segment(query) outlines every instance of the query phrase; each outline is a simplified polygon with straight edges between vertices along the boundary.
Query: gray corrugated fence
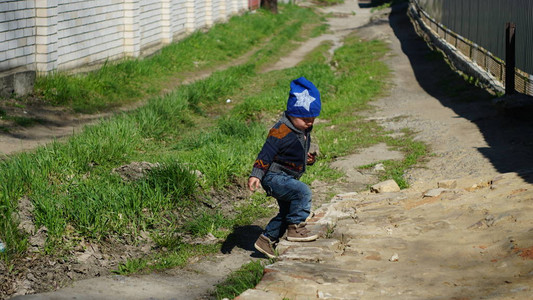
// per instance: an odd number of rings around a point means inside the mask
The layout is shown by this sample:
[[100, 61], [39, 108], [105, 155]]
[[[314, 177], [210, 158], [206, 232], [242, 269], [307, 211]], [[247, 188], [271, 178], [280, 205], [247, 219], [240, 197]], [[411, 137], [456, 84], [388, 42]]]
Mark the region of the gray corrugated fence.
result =
[[527, 0], [417, 0], [420, 6], [434, 19], [454, 32], [486, 49], [499, 58], [505, 58], [505, 22], [512, 22], [516, 24], [516, 67], [528, 73], [533, 75], [533, 1]]
[[419, 8], [423, 13], [423, 19], [439, 36], [455, 47], [466, 56], [496, 77], [500, 81], [504, 82], [505, 78], [505, 23], [510, 22], [516, 23], [516, 33], [515, 37], [516, 47], [516, 90], [526, 94], [533, 94], [532, 76], [533, 72], [533, 0], [410, 0], [416, 3]]

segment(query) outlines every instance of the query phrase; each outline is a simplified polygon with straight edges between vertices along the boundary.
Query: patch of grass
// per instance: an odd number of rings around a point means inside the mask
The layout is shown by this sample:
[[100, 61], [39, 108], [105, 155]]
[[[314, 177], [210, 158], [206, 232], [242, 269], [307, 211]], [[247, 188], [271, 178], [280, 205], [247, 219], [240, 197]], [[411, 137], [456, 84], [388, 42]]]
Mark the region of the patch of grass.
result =
[[[146, 59], [127, 59], [116, 62], [107, 62], [97, 71], [72, 76], [65, 73], [58, 72], [48, 76], [36, 78], [36, 93], [54, 104], [72, 107], [75, 111], [86, 112], [93, 112], [107, 109], [130, 102], [136, 101], [147, 96], [157, 94], [163, 87], [163, 83], [170, 80], [173, 75], [193, 72], [208, 69], [241, 55], [269, 39], [279, 39], [296, 33], [303, 22], [312, 22], [314, 13], [309, 9], [304, 9], [293, 6], [280, 6], [281, 14], [272, 14], [261, 9], [254, 14], [247, 14], [232, 17], [228, 23], [217, 24], [206, 33], [197, 32], [177, 43], [172, 44], [162, 49], [159, 54]], [[267, 42], [267, 48], [273, 42]], [[275, 47], [270, 49], [274, 51]]]
[[402, 138], [387, 138], [385, 140], [389, 146], [395, 147], [404, 154], [404, 159], [400, 161], [385, 161], [384, 163], [386, 172], [380, 177], [383, 180], [390, 179], [394, 179], [402, 189], [409, 187], [408, 183], [403, 176], [406, 170], [422, 162], [429, 152], [427, 145], [422, 142], [413, 140], [414, 133], [407, 129], [403, 130], [405, 136]]
[[222, 299], [227, 298], [232, 299], [239, 295], [248, 289], [255, 287], [259, 282], [263, 276], [264, 265], [261, 261], [257, 260], [244, 265], [238, 270], [234, 272], [223, 282], [216, 285], [216, 288], [213, 294], [217, 299]]
[[36, 124], [42, 123], [42, 120], [41, 120], [34, 118], [18, 116], [11, 116], [13, 117], [9, 117], [5, 118], [8, 120], [12, 120], [15, 124], [19, 126], [26, 127], [32, 126]]
[[394, 138], [384, 135], [382, 141], [391, 147], [402, 152], [405, 157], [401, 160], [386, 160], [377, 162], [367, 165], [359, 166], [360, 169], [369, 169], [382, 162], [386, 170], [380, 174], [379, 179], [382, 180], [394, 179], [401, 189], [410, 187], [404, 177], [405, 171], [412, 167], [424, 162], [424, 158], [430, 155], [426, 144], [419, 141], [413, 141], [414, 133], [408, 129], [403, 129], [404, 136], [401, 138]]
[[251, 224], [259, 218], [267, 217], [271, 216], [275, 212], [274, 208], [270, 208], [266, 205], [272, 202], [272, 199], [261, 193], [254, 193], [251, 197], [249, 202], [238, 205], [235, 206], [235, 214], [233, 220], [234, 227], [238, 226], [242, 226]]
[[[0, 108], [0, 120], [4, 120], [13, 122], [16, 125], [24, 127], [28, 127], [42, 122], [42, 120], [34, 118], [21, 116], [16, 116], [8, 115], [6, 111]], [[7, 127], [3, 127], [5, 128], [7, 133]]]
[[116, 274], [125, 275], [142, 273], [146, 274], [154, 271], [167, 269], [175, 267], [180, 267], [186, 265], [190, 258], [197, 256], [203, 256], [207, 254], [216, 252], [220, 249], [220, 245], [196, 245], [180, 244], [180, 246], [170, 250], [161, 252], [157, 252], [150, 254], [146, 257], [130, 259], [118, 266], [113, 272]]
[[197, 237], [204, 236], [211, 234], [216, 237], [226, 238], [229, 228], [233, 225], [231, 221], [226, 218], [222, 213], [218, 212], [210, 214], [205, 212], [190, 221], [185, 225], [185, 230], [193, 236]]
[[383, 9], [391, 7], [393, 1], [390, 1], [383, 3], [377, 6], [372, 8], [371, 11], [372, 12], [383, 10]]

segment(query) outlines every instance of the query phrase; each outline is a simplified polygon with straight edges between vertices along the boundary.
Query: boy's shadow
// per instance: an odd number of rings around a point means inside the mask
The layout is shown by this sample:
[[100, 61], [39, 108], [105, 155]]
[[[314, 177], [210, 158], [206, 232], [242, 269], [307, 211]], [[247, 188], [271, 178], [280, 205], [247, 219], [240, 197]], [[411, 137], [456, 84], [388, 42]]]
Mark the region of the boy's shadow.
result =
[[230, 235], [226, 239], [223, 243], [221, 248], [221, 252], [225, 254], [230, 254], [232, 250], [236, 247], [249, 251], [254, 251], [251, 255], [253, 257], [265, 257], [255, 249], [254, 244], [257, 239], [263, 230], [260, 226], [254, 225], [247, 225], [243, 226], [235, 227]]

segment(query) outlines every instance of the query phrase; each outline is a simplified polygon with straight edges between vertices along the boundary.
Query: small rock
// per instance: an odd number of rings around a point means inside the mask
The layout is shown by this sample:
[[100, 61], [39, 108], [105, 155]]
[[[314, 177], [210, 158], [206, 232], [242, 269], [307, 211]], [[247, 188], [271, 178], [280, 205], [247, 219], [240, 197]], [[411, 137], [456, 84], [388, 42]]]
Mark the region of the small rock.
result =
[[457, 187], [457, 181], [455, 180], [442, 180], [437, 183], [438, 188], [452, 189]]
[[385, 169], [384, 164], [380, 163], [376, 165], [375, 165], [372, 170], [374, 172], [385, 171]]
[[443, 188], [438, 188], [436, 189], [432, 189], [428, 191], [424, 194], [424, 197], [436, 197], [447, 191], [447, 189]]
[[21, 221], [18, 226], [18, 229], [22, 230], [27, 233], [29, 234], [33, 234], [35, 231], [35, 226], [33, 222], [28, 220], [24, 220], [26, 221]]
[[487, 215], [482, 219], [475, 223], [469, 226], [468, 229], [474, 229], [485, 228], [493, 226], [496, 220], [496, 219], [494, 216], [489, 214], [490, 215]]
[[195, 176], [199, 179], [203, 179], [204, 175], [201, 171], [197, 170], [194, 170], [193, 172]]
[[211, 245], [216, 244], [219, 240], [219, 239], [215, 237], [212, 233], [208, 233], [206, 236], [197, 238], [191, 241], [192, 244], [201, 245]]
[[144, 240], [151, 241], [151, 239], [150, 235], [147, 231], [141, 230], [140, 234], [139, 235], [143, 241]]
[[400, 191], [400, 187], [398, 185], [394, 180], [391, 179], [386, 181], [376, 184], [371, 187], [370, 191], [376, 193], [380, 193], [395, 192]]
[[26, 276], [26, 277], [28, 280], [33, 282], [37, 282], [37, 280], [33, 273], [28, 273]]
[[134, 181], [139, 179], [143, 177], [146, 173], [154, 168], [159, 167], [159, 163], [151, 163], [142, 161], [144, 162], [131, 162], [130, 164], [121, 166], [113, 169], [112, 172], [119, 174], [124, 181]]
[[397, 262], [399, 259], [399, 255], [396, 253], [394, 253], [389, 260], [391, 262]]
[[73, 273], [75, 272], [70, 271], [65, 274], [71, 279], [74, 279], [75, 274]]
[[496, 218], [492, 215], [488, 215], [486, 216], [485, 217], [485, 225], [486, 223], [487, 227], [489, 227], [493, 225], [494, 225], [495, 219]]
[[125, 276], [119, 275], [113, 275], [112, 278], [113, 280], [118, 281], [122, 283], [126, 282], [129, 279]]
[[475, 229], [482, 228], [486, 226], [484, 222], [482, 221], [484, 220], [481, 220], [473, 224], [466, 228], [469, 229]]
[[43, 227], [40, 228], [35, 235], [29, 237], [29, 241], [30, 245], [35, 247], [40, 248], [44, 247], [45, 244], [47, 239], [47, 228], [43, 226]]
[[327, 183], [317, 179], [318, 180], [314, 180], [311, 184], [311, 186], [315, 188], [322, 187], [326, 187], [328, 184]]
[[471, 187], [465, 188], [466, 191], [471, 192], [477, 190], [479, 188], [478, 184], [473, 184]]
[[72, 270], [73, 271], [80, 274], [87, 274], [89, 271], [89, 266], [85, 265], [73, 265]]
[[86, 251], [88, 252], [82, 252], [84, 253], [77, 254], [77, 258], [79, 263], [83, 263], [87, 261], [92, 255], [92, 252]]
[[336, 197], [339, 198], [350, 198], [355, 196], [359, 194], [356, 192], [347, 192], [349, 193], [337, 194]]
[[331, 299], [332, 295], [330, 293], [326, 293], [322, 291], [317, 291], [317, 298], [322, 299]]
[[320, 150], [318, 144], [312, 143], [310, 145], [309, 153], [311, 153], [318, 156], [320, 155]]
[[150, 252], [152, 248], [151, 245], [145, 245], [141, 247], [141, 251], [144, 253], [148, 253]]
[[22, 282], [17, 284], [17, 288], [16, 292], [11, 296], [20, 296], [30, 294], [34, 292], [31, 281], [30, 281], [26, 279]]

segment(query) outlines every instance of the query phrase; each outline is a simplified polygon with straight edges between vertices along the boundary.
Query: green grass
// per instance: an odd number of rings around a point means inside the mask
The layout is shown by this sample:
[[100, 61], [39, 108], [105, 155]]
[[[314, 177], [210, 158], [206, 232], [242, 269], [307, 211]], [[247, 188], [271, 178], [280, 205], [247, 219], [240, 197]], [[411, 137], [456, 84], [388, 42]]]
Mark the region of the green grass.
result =
[[249, 263], [244, 265], [238, 270], [234, 272], [223, 282], [216, 285], [216, 288], [213, 294], [217, 299], [222, 299], [227, 298], [232, 299], [239, 295], [247, 289], [255, 287], [259, 282], [263, 276], [263, 271], [264, 267], [262, 261], [253, 261]]
[[247, 13], [241, 16], [233, 16], [228, 23], [217, 24], [206, 33], [197, 32], [177, 43], [172, 44], [162, 49], [159, 54], [146, 59], [127, 59], [117, 62], [107, 62], [97, 71], [73, 76], [59, 72], [49, 76], [36, 78], [36, 93], [53, 104], [72, 107], [77, 112], [92, 112], [104, 110], [139, 100], [148, 96], [158, 94], [165, 86], [165, 82], [174, 83], [172, 79], [203, 70], [209, 69], [238, 57], [256, 47], [262, 47], [262, 59], [268, 59], [270, 51], [277, 51], [279, 46], [287, 43], [287, 37], [295, 37], [303, 24], [316, 22], [316, 15], [309, 9], [304, 9], [289, 5], [281, 8], [282, 13], [275, 15], [259, 9], [255, 14]]
[[[0, 120], [4, 120], [9, 121], [15, 124], [16, 125], [23, 127], [28, 127], [32, 126], [36, 124], [42, 123], [42, 120], [40, 120], [36, 118], [17, 116], [8, 115], [6, 111], [2, 109], [0, 109]], [[3, 130], [1, 126], [0, 129], [6, 132], [10, 132], [6, 126]]]
[[180, 243], [171, 249], [165, 249], [165, 251], [151, 253], [146, 257], [130, 259], [119, 265], [117, 269], [113, 270], [113, 273], [123, 275], [138, 274], [140, 273], [147, 274], [154, 271], [162, 270], [186, 265], [188, 261], [191, 257], [204, 255], [218, 251], [221, 247], [218, 245], [191, 245], [184, 243]]
[[[314, 82], [322, 93], [323, 111], [315, 127], [314, 139], [321, 147], [320, 159], [301, 180], [308, 183], [318, 179], [333, 183], [344, 175], [328, 167], [328, 163], [337, 157], [352, 153], [357, 149], [383, 142], [406, 153], [406, 157], [401, 163], [391, 162], [390, 172], [383, 175], [401, 182], [404, 170], [420, 162], [426, 151], [422, 144], [413, 142], [409, 137], [393, 139], [376, 123], [366, 121], [358, 115], [370, 107], [368, 102], [382, 94], [389, 71], [380, 59], [387, 50], [386, 44], [378, 41], [362, 41], [355, 36], [348, 36], [329, 63], [328, 43], [318, 47], [297, 67], [262, 74], [258, 72], [265, 63], [273, 61], [289, 49], [296, 47], [292, 37], [313, 34], [311, 20], [321, 20], [308, 9], [286, 6], [281, 17], [262, 12], [237, 18], [206, 35], [219, 40], [226, 34], [234, 34], [232, 28], [247, 27], [262, 24], [276, 34], [267, 37], [263, 27], [240, 42], [247, 47], [227, 44], [217, 46], [221, 52], [211, 53], [209, 57], [185, 57], [183, 62], [172, 61], [172, 73], [195, 68], [192, 61], [202, 61], [205, 67], [231, 59], [260, 43], [262, 47], [249, 61], [214, 73], [210, 77], [176, 89], [169, 95], [151, 98], [141, 108], [103, 120], [98, 124], [85, 127], [82, 132], [63, 142], [55, 142], [27, 153], [17, 154], [0, 161], [0, 211], [4, 217], [0, 221], [0, 236], [7, 244], [7, 252], [1, 256], [13, 264], [25, 254], [28, 237], [17, 229], [18, 222], [13, 214], [21, 197], [29, 197], [36, 208], [33, 213], [37, 228], [46, 227], [48, 235], [45, 254], [58, 255], [69, 251], [80, 237], [96, 242], [105, 241], [135, 245], [140, 232], [148, 232], [156, 244], [147, 257], [130, 259], [118, 267], [116, 273], [127, 274], [184, 265], [190, 257], [218, 251], [221, 244], [207, 246], [187, 244], [180, 236], [201, 237], [210, 234], [221, 239], [228, 238], [234, 228], [250, 224], [258, 218], [269, 216], [274, 212], [268, 206], [273, 200], [258, 193], [245, 200], [223, 205], [218, 199], [225, 195], [229, 200], [234, 187], [242, 188], [257, 154], [261, 148], [268, 129], [285, 108], [289, 84], [292, 79], [303, 76]], [[82, 107], [88, 104], [89, 110], [120, 104], [124, 96], [121, 91], [113, 89], [108, 98], [101, 98], [99, 85], [106, 86], [106, 69], [83, 76], [52, 75], [43, 91], [59, 91], [62, 84], [71, 88], [85, 83], [93, 90], [84, 92], [86, 102], [78, 103], [66, 92], [60, 97], [51, 96], [50, 100]], [[127, 82], [137, 87], [168, 75], [156, 73], [153, 78], [143, 79], [150, 67], [146, 61], [131, 61], [116, 65], [110, 64], [104, 68], [116, 68], [115, 72], [132, 69], [132, 76], [143, 75]], [[144, 161], [159, 164], [141, 179], [134, 181], [124, 181], [113, 169], [129, 163]], [[212, 46], [200, 33], [185, 42], [188, 50]], [[161, 56], [172, 57], [182, 49], [178, 45], [162, 50]], [[152, 63], [165, 59], [155, 56], [149, 59]], [[55, 80], [65, 81], [54, 88]], [[142, 94], [143, 88], [133, 89]]]

